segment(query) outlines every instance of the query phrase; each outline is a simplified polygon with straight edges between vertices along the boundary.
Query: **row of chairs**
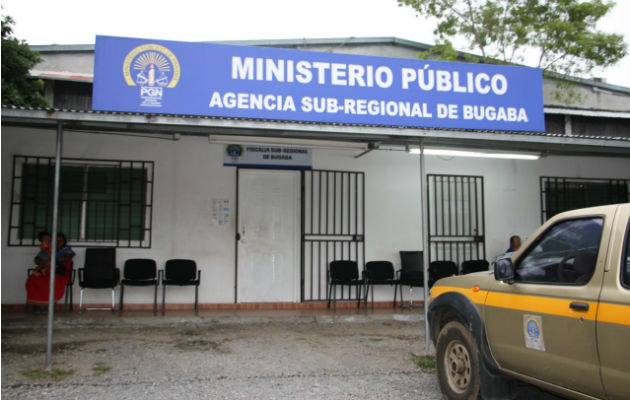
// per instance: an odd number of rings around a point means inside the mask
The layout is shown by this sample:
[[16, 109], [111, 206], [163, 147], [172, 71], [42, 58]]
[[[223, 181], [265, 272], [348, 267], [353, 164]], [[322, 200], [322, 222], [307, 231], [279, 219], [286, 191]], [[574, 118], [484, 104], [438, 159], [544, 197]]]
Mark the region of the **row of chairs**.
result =
[[[115, 248], [111, 248], [87, 248], [86, 253], [84, 267], [78, 269], [79, 283], [81, 290], [79, 307], [82, 311], [84, 293], [84, 289], [112, 289], [112, 312], [115, 307], [115, 287], [120, 284], [119, 310], [123, 312], [125, 286], [154, 286], [154, 304], [153, 311], [157, 313], [157, 296], [158, 286], [162, 284], [162, 314], [165, 310], [165, 299], [166, 285], [195, 286], [195, 312], [198, 312], [198, 288], [200, 284], [201, 271], [197, 269], [196, 261], [188, 259], [173, 259], [166, 261], [163, 270], [158, 270], [156, 260], [145, 258], [136, 258], [125, 260], [122, 278], [121, 280], [120, 271], [116, 266]], [[70, 286], [70, 299], [72, 299], [72, 287]]]
[[[341, 295], [343, 299], [343, 287], [348, 285], [349, 299], [351, 295], [351, 288], [355, 287], [357, 306], [359, 307], [362, 298], [365, 304], [371, 291], [371, 297], [372, 309], [374, 305], [374, 285], [387, 285], [394, 286], [394, 297], [393, 306], [396, 307], [399, 292], [401, 305], [404, 303], [402, 287], [409, 285], [411, 305], [413, 301], [413, 287], [424, 287], [423, 255], [421, 251], [400, 251], [401, 269], [394, 272], [394, 265], [389, 261], [370, 261], [366, 263], [361, 278], [359, 275], [358, 262], [349, 260], [335, 260], [330, 263], [328, 272], [329, 280], [327, 299], [329, 309], [332, 302], [336, 306], [337, 286], [341, 286], [342, 291]], [[432, 287], [435, 282], [442, 278], [459, 274], [459, 269], [456, 263], [451, 261], [434, 261], [429, 264], [428, 286]], [[466, 274], [479, 271], [488, 270], [490, 264], [485, 260], [469, 260], [462, 263], [461, 273]]]
[[423, 257], [421, 251], [400, 251], [401, 263], [401, 270], [395, 271], [392, 263], [388, 261], [370, 261], [366, 263], [361, 278], [359, 274], [358, 262], [349, 260], [337, 260], [330, 262], [328, 270], [328, 280], [327, 305], [330, 309], [331, 303], [336, 306], [337, 285], [341, 287], [341, 295], [343, 299], [343, 287], [348, 285], [349, 299], [351, 295], [351, 288], [355, 288], [357, 307], [360, 307], [361, 299], [366, 303], [370, 290], [372, 294], [372, 307], [373, 305], [373, 285], [394, 285], [394, 307], [396, 307], [398, 293], [400, 292], [400, 300], [403, 304], [402, 286], [409, 286], [411, 296], [413, 296], [413, 287], [423, 287]]
[[[115, 248], [87, 248], [84, 267], [79, 269], [79, 286], [81, 290], [79, 308], [83, 307], [84, 289], [112, 289], [112, 311], [115, 307], [115, 287], [121, 284], [119, 306], [121, 312], [124, 307], [124, 286], [154, 286], [154, 312], [157, 312], [157, 293], [159, 284], [162, 284], [162, 312], [165, 312], [165, 293], [167, 285], [195, 286], [195, 312], [198, 312], [198, 290], [201, 272], [197, 267], [194, 260], [182, 259], [173, 259], [166, 261], [164, 269], [158, 271], [155, 260], [144, 258], [129, 259], [125, 261], [122, 279], [116, 264]], [[328, 308], [333, 301], [336, 307], [336, 298], [337, 286], [341, 286], [343, 299], [343, 286], [349, 286], [349, 298], [351, 294], [351, 288], [355, 287], [357, 304], [359, 308], [361, 299], [366, 303], [371, 290], [373, 307], [373, 285], [394, 285], [394, 307], [396, 307], [398, 293], [403, 304], [403, 286], [409, 286], [411, 302], [413, 302], [413, 287], [424, 287], [423, 260], [422, 251], [400, 251], [401, 269], [395, 272], [392, 262], [386, 261], [371, 261], [366, 263], [361, 280], [357, 261], [341, 260], [332, 261], [329, 266]], [[453, 261], [434, 261], [429, 264], [429, 274], [428, 283], [430, 288], [440, 278], [459, 274], [459, 269]], [[487, 270], [490, 264], [485, 260], [470, 260], [462, 263], [461, 274]], [[76, 272], [72, 269], [65, 295], [65, 304], [72, 310], [72, 291]]]
[[347, 285], [349, 291], [348, 296], [350, 299], [353, 286], [356, 294], [357, 308], [363, 299], [365, 304], [371, 291], [372, 308], [374, 304], [373, 293], [374, 285], [387, 285], [394, 286], [394, 307], [396, 307], [397, 299], [397, 295], [400, 289], [400, 297], [401, 304], [403, 303], [402, 286], [409, 286], [411, 292], [414, 287], [419, 287], [423, 286], [423, 271], [411, 271], [402, 269], [394, 272], [394, 267], [392, 263], [388, 261], [370, 261], [366, 263], [361, 278], [360, 276], [357, 262], [350, 260], [334, 260], [329, 265], [329, 280], [327, 298], [327, 305], [329, 309], [332, 303], [336, 309], [337, 293], [337, 286], [341, 287], [341, 298], [343, 298], [343, 288]]
[[429, 264], [429, 278], [428, 283], [430, 288], [438, 280], [445, 277], [456, 275], [463, 275], [476, 272], [487, 271], [489, 270], [489, 261], [482, 259], [476, 260], [468, 260], [461, 263], [461, 270], [454, 261], [434, 261]]

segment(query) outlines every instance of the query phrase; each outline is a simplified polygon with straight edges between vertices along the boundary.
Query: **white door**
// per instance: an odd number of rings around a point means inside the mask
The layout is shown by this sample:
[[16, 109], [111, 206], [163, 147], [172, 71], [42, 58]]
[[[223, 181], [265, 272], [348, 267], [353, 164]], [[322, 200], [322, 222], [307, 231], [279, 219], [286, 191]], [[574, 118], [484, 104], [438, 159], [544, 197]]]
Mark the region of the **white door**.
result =
[[299, 302], [299, 274], [300, 268], [299, 259], [300, 211], [300, 171], [256, 170], [238, 169], [238, 206], [237, 299], [238, 303], [257, 302]]

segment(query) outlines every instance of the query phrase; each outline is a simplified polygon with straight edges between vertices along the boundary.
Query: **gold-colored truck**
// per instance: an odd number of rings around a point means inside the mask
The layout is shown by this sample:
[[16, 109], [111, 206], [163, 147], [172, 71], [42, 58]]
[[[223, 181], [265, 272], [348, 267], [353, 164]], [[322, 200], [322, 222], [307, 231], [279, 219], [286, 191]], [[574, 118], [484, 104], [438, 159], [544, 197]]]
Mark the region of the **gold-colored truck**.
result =
[[432, 340], [436, 349], [436, 362], [440, 387], [447, 399], [511, 399], [518, 395], [524, 383], [564, 397], [578, 399], [630, 399], [630, 203], [576, 210], [556, 215], [537, 230], [517, 252], [496, 262], [492, 271], [440, 279], [431, 289], [428, 318]]

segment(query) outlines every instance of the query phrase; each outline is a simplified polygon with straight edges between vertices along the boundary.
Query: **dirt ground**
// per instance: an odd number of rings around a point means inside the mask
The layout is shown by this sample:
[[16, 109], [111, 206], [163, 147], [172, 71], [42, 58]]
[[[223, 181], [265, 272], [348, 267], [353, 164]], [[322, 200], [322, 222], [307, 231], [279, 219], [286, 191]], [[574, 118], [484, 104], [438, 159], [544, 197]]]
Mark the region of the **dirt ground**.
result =
[[24, 329], [2, 329], [2, 399], [54, 398], [153, 399], [197, 398], [228, 399], [238, 398], [379, 399], [441, 399], [434, 370], [422, 370], [415, 361], [424, 354], [423, 324], [416, 322], [392, 321], [353, 322], [352, 323], [282, 322], [164, 326], [83, 326], [54, 330], [53, 369], [44, 370], [45, 358], [46, 329], [42, 328]]

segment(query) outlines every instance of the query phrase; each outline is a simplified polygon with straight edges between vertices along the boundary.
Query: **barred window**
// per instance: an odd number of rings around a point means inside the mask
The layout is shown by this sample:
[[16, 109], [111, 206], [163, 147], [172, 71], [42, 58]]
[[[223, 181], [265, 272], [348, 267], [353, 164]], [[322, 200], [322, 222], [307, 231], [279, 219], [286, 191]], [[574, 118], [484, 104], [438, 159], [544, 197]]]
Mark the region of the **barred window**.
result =
[[[61, 164], [58, 215], [58, 231], [65, 233], [73, 245], [105, 244], [120, 247], [151, 247], [153, 184], [154, 163], [149, 161], [90, 160], [63, 158]], [[38, 232], [49, 229], [52, 223], [55, 158], [23, 156], [14, 156], [11, 208], [9, 222], [9, 246], [36, 246]]]
[[541, 191], [541, 220], [544, 222], [553, 216], [559, 213], [570, 210], [594, 206], [610, 204], [624, 203], [630, 201], [629, 185], [630, 187], [630, 180], [624, 179], [597, 179], [577, 178], [555, 177], [541, 177], [540, 183]]

